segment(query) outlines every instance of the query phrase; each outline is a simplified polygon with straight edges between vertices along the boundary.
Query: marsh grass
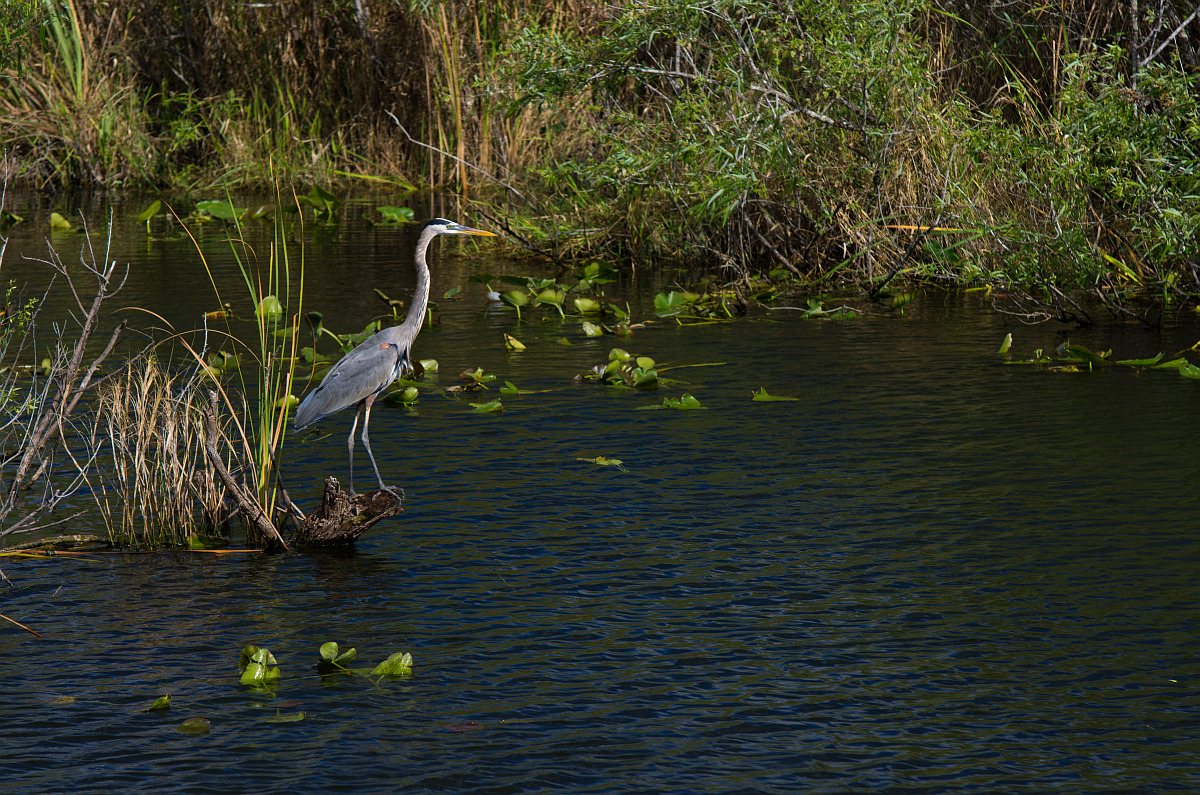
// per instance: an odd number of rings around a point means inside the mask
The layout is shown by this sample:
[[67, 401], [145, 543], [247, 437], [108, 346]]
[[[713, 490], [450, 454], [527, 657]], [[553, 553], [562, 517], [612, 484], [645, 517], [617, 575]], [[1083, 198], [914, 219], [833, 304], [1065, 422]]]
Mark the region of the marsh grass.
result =
[[206, 397], [197, 373], [171, 372], [151, 353], [134, 362], [124, 374], [102, 386], [97, 403], [95, 436], [104, 441], [111, 454], [111, 465], [103, 469], [105, 489], [97, 494], [97, 503], [113, 546], [152, 548], [192, 544], [197, 536], [228, 535], [230, 512], [226, 492], [205, 455], [206, 418], [203, 410]]

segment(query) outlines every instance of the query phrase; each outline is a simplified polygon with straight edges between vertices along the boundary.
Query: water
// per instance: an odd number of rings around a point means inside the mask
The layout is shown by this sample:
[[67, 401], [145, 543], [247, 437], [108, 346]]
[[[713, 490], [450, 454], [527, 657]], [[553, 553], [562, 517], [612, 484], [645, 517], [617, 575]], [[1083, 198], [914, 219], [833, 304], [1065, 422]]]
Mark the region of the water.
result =
[[[1196, 384], [1171, 373], [1112, 368], [1078, 375], [1007, 364], [994, 352], [1008, 330], [1020, 356], [1070, 340], [1130, 358], [1189, 348], [1200, 331], [1186, 320], [1159, 332], [1116, 324], [1084, 331], [1014, 325], [973, 299], [924, 294], [900, 317], [817, 323], [783, 310], [690, 329], [655, 322], [626, 339], [584, 339], [575, 322], [516, 322], [511, 310], [488, 310], [469, 272], [532, 269], [449, 246], [435, 257], [434, 297], [460, 283], [469, 298], [443, 304], [441, 324], [420, 334], [417, 354], [441, 360], [440, 388], [475, 366], [537, 393], [504, 398], [504, 413], [485, 415], [427, 388], [415, 416], [386, 407], [372, 417], [373, 445], [384, 476], [407, 490], [406, 514], [371, 529], [351, 552], [278, 556], [157, 554], [2, 560], [15, 586], [0, 592], [0, 610], [43, 634], [1, 628], [0, 792], [150, 792], [793, 793], [1195, 792], [1200, 788], [1196, 632], [1199, 621]], [[409, 233], [356, 227], [308, 250], [326, 320], [339, 332], [359, 327], [383, 308], [370, 289], [408, 297], [412, 276], [387, 264]], [[140, 241], [152, 275], [130, 283], [131, 294], [185, 327], [214, 302], [203, 280], [177, 298], [180, 274], [197, 275], [183, 245], [166, 252]], [[663, 371], [688, 383], [645, 395], [571, 383], [616, 345], [668, 364], [724, 364]], [[346, 412], [292, 441], [287, 462], [293, 489], [311, 505], [326, 474], [344, 474]], [[377, 684], [361, 678], [322, 679], [314, 669], [320, 643], [357, 647], [362, 666], [406, 649], [416, 658], [414, 678]], [[285, 673], [274, 694], [255, 693], [237, 685], [237, 653], [246, 642], [270, 647]], [[707, 407], [699, 411], [638, 411], [686, 389]], [[211, 733], [188, 737], [175, 728], [192, 715], [210, 719]], [[639, 318], [655, 287], [644, 283], [627, 292]], [[623, 460], [626, 472], [576, 460], [601, 455]], [[758, 387], [799, 401], [751, 403]], [[174, 700], [168, 712], [140, 711], [165, 692]], [[529, 346], [523, 354], [504, 351], [505, 331]], [[304, 710], [302, 723], [264, 722]]]

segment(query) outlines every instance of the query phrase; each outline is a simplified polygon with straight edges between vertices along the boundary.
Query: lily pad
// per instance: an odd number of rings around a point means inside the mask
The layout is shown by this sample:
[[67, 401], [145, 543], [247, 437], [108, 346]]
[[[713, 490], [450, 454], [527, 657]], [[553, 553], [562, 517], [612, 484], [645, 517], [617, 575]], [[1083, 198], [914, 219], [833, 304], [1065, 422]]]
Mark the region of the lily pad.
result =
[[284, 714], [278, 714], [272, 717], [263, 719], [262, 723], [292, 723], [302, 721], [306, 718], [306, 712], [301, 711], [296, 713]]
[[407, 207], [385, 206], [381, 206], [376, 208], [379, 213], [383, 216], [383, 222], [395, 224], [406, 223], [413, 223], [415, 216], [413, 209]]
[[706, 409], [696, 398], [688, 393], [685, 393], [678, 398], [665, 398], [661, 405], [640, 406], [639, 410], [675, 409], [684, 410]]
[[407, 676], [412, 674], [413, 659], [411, 653], [405, 652], [393, 654], [374, 668], [370, 673], [374, 676]]
[[178, 731], [185, 734], [203, 734], [210, 731], [210, 722], [207, 718], [194, 717], [185, 720], [178, 726]]
[[203, 214], [225, 221], [233, 220], [241, 214], [228, 200], [203, 200], [195, 203], [196, 210]]
[[627, 471], [623, 465], [622, 461], [618, 459], [613, 459], [602, 456], [592, 458], [577, 458], [576, 460], [595, 464], [599, 466], [614, 467], [622, 471]]
[[782, 396], [770, 395], [764, 388], [760, 388], [757, 392], [753, 393], [752, 400], [757, 401], [797, 401], [799, 398]]

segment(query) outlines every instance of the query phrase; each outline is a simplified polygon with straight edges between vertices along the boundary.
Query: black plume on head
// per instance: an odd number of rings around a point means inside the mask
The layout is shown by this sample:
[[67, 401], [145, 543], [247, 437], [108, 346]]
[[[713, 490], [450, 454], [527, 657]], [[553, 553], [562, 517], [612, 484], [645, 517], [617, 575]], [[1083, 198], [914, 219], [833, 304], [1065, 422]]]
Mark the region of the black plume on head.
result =
[[432, 218], [424, 225], [425, 227], [432, 226], [450, 226], [453, 222], [443, 218]]

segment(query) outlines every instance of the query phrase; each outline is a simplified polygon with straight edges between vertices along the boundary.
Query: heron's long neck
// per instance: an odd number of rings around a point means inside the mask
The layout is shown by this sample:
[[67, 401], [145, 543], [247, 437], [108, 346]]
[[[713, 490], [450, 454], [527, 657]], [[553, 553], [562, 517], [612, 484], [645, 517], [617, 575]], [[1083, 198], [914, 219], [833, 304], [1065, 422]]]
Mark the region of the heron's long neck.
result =
[[422, 232], [416, 247], [415, 264], [417, 275], [417, 281], [413, 299], [405, 320], [401, 325], [404, 335], [404, 339], [412, 340], [423, 326], [430, 290], [430, 275], [425, 259], [426, 251], [436, 234], [426, 227]]

